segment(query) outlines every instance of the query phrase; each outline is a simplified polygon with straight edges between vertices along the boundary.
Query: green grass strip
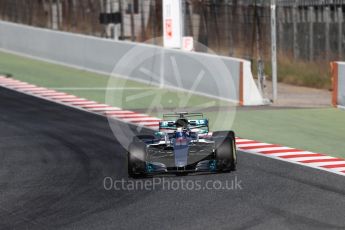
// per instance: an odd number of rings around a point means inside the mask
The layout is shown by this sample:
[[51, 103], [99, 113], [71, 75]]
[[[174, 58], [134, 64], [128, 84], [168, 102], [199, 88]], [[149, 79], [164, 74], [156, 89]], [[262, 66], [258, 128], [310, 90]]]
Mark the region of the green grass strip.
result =
[[[205, 115], [210, 118], [212, 128], [217, 129], [227, 129], [231, 128], [235, 130], [238, 136], [245, 138], [288, 146], [316, 152], [324, 153], [339, 157], [345, 157], [345, 112], [337, 109], [330, 108], [328, 109], [301, 109], [247, 110], [238, 110], [235, 115], [234, 112], [205, 112]], [[98, 74], [22, 57], [16, 55], [0, 52], [0, 73], [9, 73], [13, 75], [13, 78], [38, 85], [50, 88], [54, 88], [82, 97], [100, 102], [105, 102], [106, 93], [105, 89], [108, 85], [109, 76]], [[184, 106], [188, 108], [201, 108], [216, 100], [208, 98], [170, 90], [162, 89], [152, 86], [132, 81], [128, 81], [117, 79], [118, 84], [122, 87], [112, 89], [114, 97], [112, 105], [121, 107], [127, 109], [147, 109], [151, 104], [160, 103], [167, 110]], [[140, 97], [140, 93], [146, 93], [152, 92], [151, 96]], [[191, 99], [186, 102], [182, 101], [189, 95]], [[161, 116], [153, 110], [149, 114]], [[223, 102], [216, 101], [216, 105], [224, 105]], [[154, 101], [158, 94], [159, 101]], [[234, 115], [235, 116], [234, 123], [231, 122]]]

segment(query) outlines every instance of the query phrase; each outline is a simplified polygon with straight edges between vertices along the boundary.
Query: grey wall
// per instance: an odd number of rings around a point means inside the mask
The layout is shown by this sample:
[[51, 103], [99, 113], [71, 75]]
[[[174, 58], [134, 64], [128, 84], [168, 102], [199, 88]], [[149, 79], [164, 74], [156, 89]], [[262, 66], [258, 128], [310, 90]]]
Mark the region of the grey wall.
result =
[[238, 101], [239, 97], [239, 89], [240, 63], [245, 60], [223, 57], [218, 57], [214, 55], [186, 52], [175, 50], [169, 50], [154, 46], [143, 44], [116, 41], [80, 35], [37, 28], [11, 23], [0, 21], [0, 48], [11, 51], [68, 65], [72, 65], [80, 68], [109, 74], [113, 73], [129, 77], [134, 80], [138, 80], [165, 86], [177, 87], [182, 89], [195, 91], [199, 93], [231, 100]]

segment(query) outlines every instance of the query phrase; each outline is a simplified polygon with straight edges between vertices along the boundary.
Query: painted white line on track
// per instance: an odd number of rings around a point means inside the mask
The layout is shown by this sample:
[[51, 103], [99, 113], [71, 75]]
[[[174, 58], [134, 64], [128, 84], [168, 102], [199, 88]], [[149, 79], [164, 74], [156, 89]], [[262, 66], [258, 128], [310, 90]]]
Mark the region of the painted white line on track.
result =
[[62, 101], [66, 103], [74, 102], [78, 102], [85, 101], [87, 100], [83, 98], [79, 98], [75, 97], [76, 98], [65, 98], [67, 99], [63, 98], [59, 99], [59, 101]]
[[52, 90], [46, 90], [48, 89], [44, 90], [34, 91], [32, 93], [37, 95], [44, 96], [44, 94], [49, 93], [53, 93], [58, 91]]
[[336, 159], [336, 158], [328, 156], [317, 156], [313, 157], [305, 157], [289, 158], [289, 160], [303, 162], [301, 161], [314, 160], [319, 160], [332, 159]]
[[91, 111], [96, 112], [100, 112], [107, 111], [107, 109], [111, 109], [111, 111], [113, 111], [111, 107], [107, 107], [101, 106], [100, 107], [96, 107], [92, 108], [88, 107], [83, 107]]
[[82, 105], [83, 108], [88, 108], [89, 109], [96, 108], [100, 108], [105, 107], [106, 108], [111, 106], [104, 104], [94, 103], [96, 104], [86, 105]]
[[120, 108], [112, 107], [103, 107], [99, 108], [87, 108], [91, 111], [98, 111], [102, 112], [109, 111], [116, 111], [120, 110]]
[[139, 117], [137, 118], [123, 118], [123, 120], [128, 121], [133, 121], [131, 122], [136, 121], [157, 121], [157, 122], [161, 120], [157, 118], [147, 117]]
[[54, 96], [67, 95], [66, 93], [57, 92], [54, 92], [50, 93], [46, 93], [40, 95], [42, 96]]
[[288, 156], [302, 154], [314, 154], [316, 153], [305, 151], [297, 151], [295, 152], [280, 153], [276, 153], [264, 154], [262, 155], [269, 155], [279, 157], [284, 156]]
[[[345, 167], [338, 167], [340, 168], [335, 168], [332, 170], [340, 172], [345, 171]], [[345, 175], [345, 172], [343, 172], [344, 173]]]
[[97, 104], [97, 102], [85, 100], [85, 101], [70, 102], [69, 104], [76, 105], [80, 105], [81, 108], [83, 106], [81, 105], [86, 105]]
[[124, 110], [120, 110], [118, 111], [113, 111], [105, 112], [106, 115], [110, 116], [114, 115], [112, 116], [116, 116], [124, 114], [139, 114], [137, 113], [132, 111]]
[[26, 85], [18, 86], [12, 88], [19, 89], [28, 89], [32, 88], [33, 89], [37, 87], [37, 86], [29, 84]]
[[15, 89], [26, 90], [33, 90], [39, 88], [35, 85], [26, 85], [28, 86], [15, 87]]
[[43, 91], [47, 91], [47, 88], [39, 87], [38, 88], [32, 89], [24, 89], [20, 90], [23, 91], [27, 93], [31, 93]]
[[125, 114], [121, 115], [116, 115], [117, 117], [126, 120], [124, 119], [139, 118], [147, 118], [147, 117], [146, 115], [136, 114]]
[[21, 86], [28, 85], [28, 83], [5, 83], [6, 86], [11, 88], [15, 88], [17, 86]]
[[[236, 139], [236, 143], [247, 142], [247, 141], [251, 141], [253, 140], [245, 139]], [[259, 142], [258, 141], [258, 143], [259, 143]]]
[[[256, 152], [265, 151], [279, 150], [288, 149], [292, 149], [288, 147], [259, 147], [261, 148], [250, 149], [249, 150], [256, 151]], [[247, 150], [249, 149], [243, 149], [245, 151], [249, 151]], [[270, 155], [268, 154], [261, 154], [264, 155]]]
[[345, 164], [345, 159], [344, 161], [340, 161], [328, 162], [323, 162], [311, 163], [307, 163], [308, 165], [319, 166], [335, 165], [338, 165]]
[[237, 143], [237, 147], [241, 148], [242, 147], [247, 147], [258, 146], [262, 146], [271, 145], [267, 143], [257, 143], [247, 144], [243, 144], [239, 143], [238, 145]]
[[69, 99], [76, 98], [76, 96], [72, 95], [56, 95], [54, 96], [47, 96], [50, 98], [58, 100], [61, 99]]

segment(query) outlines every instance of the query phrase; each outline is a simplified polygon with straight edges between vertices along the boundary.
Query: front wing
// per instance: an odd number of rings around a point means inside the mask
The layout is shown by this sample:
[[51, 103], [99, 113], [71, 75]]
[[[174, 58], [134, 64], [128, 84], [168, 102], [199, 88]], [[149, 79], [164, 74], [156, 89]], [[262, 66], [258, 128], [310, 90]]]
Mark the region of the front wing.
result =
[[185, 173], [208, 172], [213, 172], [217, 171], [217, 163], [215, 157], [214, 148], [214, 144], [204, 143], [197, 143], [199, 144], [189, 146], [188, 161], [187, 165], [183, 167], [176, 167], [174, 159], [174, 152], [172, 147], [167, 147], [165, 144], [159, 145], [148, 146], [148, 154], [146, 164], [146, 173], [150, 174], [179, 173]]

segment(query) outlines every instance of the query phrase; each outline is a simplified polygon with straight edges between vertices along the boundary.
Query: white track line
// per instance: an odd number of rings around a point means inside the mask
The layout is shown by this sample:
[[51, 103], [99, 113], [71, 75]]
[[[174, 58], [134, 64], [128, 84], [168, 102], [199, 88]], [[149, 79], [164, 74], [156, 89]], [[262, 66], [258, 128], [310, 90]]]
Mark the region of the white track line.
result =
[[[27, 87], [19, 89], [22, 91], [26, 91], [24, 92], [28, 91], [31, 91], [37, 89], [37, 87], [33, 86], [31, 87]], [[17, 87], [17, 89], [18, 89], [18, 88]]]
[[76, 106], [80, 105], [78, 106], [81, 107], [83, 106], [81, 105], [86, 105], [97, 104], [97, 102], [85, 100], [85, 101], [70, 102], [68, 103]]
[[79, 98], [75, 97], [76, 98], [68, 98], [64, 99], [64, 98], [59, 99], [59, 101], [62, 101], [66, 103], [77, 102], [85, 101], [87, 100], [83, 98]]
[[342, 171], [345, 171], [345, 167], [338, 167], [340, 168], [335, 168], [332, 170], [340, 172]]
[[262, 146], [271, 145], [267, 143], [258, 143], [244, 144], [239, 143], [238, 145], [237, 143], [237, 147], [241, 148], [242, 147], [247, 147], [258, 146]]
[[[329, 156], [316, 156], [312, 157], [302, 157], [292, 158], [288, 158], [289, 160], [294, 161], [298, 161], [300, 162], [308, 160], [319, 160], [332, 159], [336, 159], [336, 158]], [[329, 163], [331, 163], [330, 161]]]
[[50, 98], [58, 100], [61, 99], [69, 99], [76, 98], [76, 96], [72, 95], [57, 95], [55, 96], [47, 96]]
[[262, 154], [265, 155], [269, 155], [279, 157], [286, 156], [290, 156], [300, 154], [314, 154], [316, 153], [305, 151], [298, 151], [294, 152], [288, 152], [282, 153], [278, 153]]
[[30, 84], [26, 84], [28, 85], [17, 86], [12, 88], [18, 89], [22, 89], [20, 90], [25, 89], [36, 88], [37, 86]]
[[120, 117], [123, 118], [127, 118], [125, 117], [132, 118], [145, 118], [156, 119], [156, 118], [148, 116], [149, 115], [138, 113], [128, 114], [124, 113], [126, 114], [121, 114], [115, 115]]
[[105, 107], [106, 108], [111, 107], [109, 105], [96, 103], [97, 104], [83, 105], [81, 106], [84, 108], [90, 109], [95, 108], [101, 108]]
[[20, 90], [27, 93], [42, 92], [40, 91], [44, 92], [42, 91], [47, 91], [47, 88], [39, 87], [38, 87], [34, 89], [26, 89]]
[[8, 87], [13, 88], [21, 86], [28, 85], [28, 83], [6, 83], [5, 85]]
[[52, 92], [50, 93], [44, 93], [40, 95], [43, 96], [56, 96], [63, 95], [67, 95], [67, 93], [59, 92]]
[[137, 118], [122, 118], [123, 120], [128, 121], [134, 122], [135, 121], [157, 121], [157, 122], [161, 120], [157, 118], [147, 117], [139, 117]]
[[308, 165], [319, 166], [317, 167], [331, 165], [336, 165], [345, 164], [345, 160], [343, 161], [339, 161], [329, 162], [325, 162], [309, 163], [305, 163]]
[[46, 90], [32, 91], [33, 94], [39, 95], [44, 97], [46, 95], [44, 94], [53, 93], [58, 92], [54, 90], [49, 90], [45, 89]]
[[[247, 150], [259, 152], [262, 151], [266, 151], [279, 150], [288, 149], [292, 149], [288, 147], [267, 147], [261, 146], [263, 147], [252, 149], [242, 149], [245, 151], [249, 151]], [[261, 154], [264, 155], [270, 155], [268, 154]]]
[[120, 110], [120, 108], [114, 107], [104, 107], [106, 108], [102, 107], [104, 108], [87, 108], [91, 111], [98, 111], [102, 112], [109, 111], [116, 111]]
[[131, 111], [125, 110], [121, 110], [119, 111], [114, 111], [106, 112], [104, 113], [108, 116], [117, 116], [125, 114], [138, 114], [138, 113]]
[[158, 122], [141, 122], [139, 123], [135, 123], [135, 125], [146, 126], [154, 127], [158, 127], [160, 126], [156, 123]]
[[247, 141], [251, 141], [253, 140], [245, 139], [236, 139], [236, 143], [247, 142]]

